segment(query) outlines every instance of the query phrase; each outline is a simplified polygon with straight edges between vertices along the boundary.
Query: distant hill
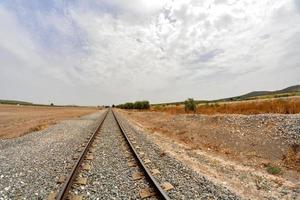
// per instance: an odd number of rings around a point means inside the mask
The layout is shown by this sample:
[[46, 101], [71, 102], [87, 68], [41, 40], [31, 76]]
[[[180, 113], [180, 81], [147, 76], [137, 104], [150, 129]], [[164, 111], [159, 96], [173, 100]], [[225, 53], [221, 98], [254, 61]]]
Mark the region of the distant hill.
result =
[[0, 104], [5, 104], [16, 105], [33, 106], [43, 106], [60, 107], [95, 107], [93, 106], [86, 106], [70, 105], [56, 105], [42, 104], [38, 104], [30, 102], [15, 100], [8, 100], [0, 99]]
[[31, 105], [34, 103], [29, 102], [14, 100], [6, 100], [0, 99], [0, 104], [9, 104], [18, 105], [16, 104], [23, 105]]
[[280, 93], [289, 92], [300, 92], [300, 85], [294, 85], [296, 86], [291, 86], [281, 90], [275, 91], [273, 92], [280, 92], [278, 93], [282, 92]]
[[[229, 101], [233, 101], [250, 100], [257, 99], [276, 98], [283, 97], [296, 96], [300, 96], [300, 85], [294, 85], [296, 86], [291, 86], [280, 90], [270, 91], [254, 91], [243, 95], [232, 97], [214, 100], [197, 100], [195, 101], [199, 104], [204, 103], [226, 102]], [[154, 105], [177, 105], [185, 103], [182, 101], [180, 102], [173, 102], [167, 103], [151, 104]]]
[[300, 92], [300, 85], [294, 85], [296, 86], [292, 86], [282, 89], [283, 90], [267, 91], [255, 91], [239, 96], [229, 98], [221, 99], [219, 100], [242, 100], [253, 99], [261, 97], [266, 97], [266, 99], [269, 95], [269, 98], [274, 97], [278, 97], [293, 96], [298, 95], [296, 94]]

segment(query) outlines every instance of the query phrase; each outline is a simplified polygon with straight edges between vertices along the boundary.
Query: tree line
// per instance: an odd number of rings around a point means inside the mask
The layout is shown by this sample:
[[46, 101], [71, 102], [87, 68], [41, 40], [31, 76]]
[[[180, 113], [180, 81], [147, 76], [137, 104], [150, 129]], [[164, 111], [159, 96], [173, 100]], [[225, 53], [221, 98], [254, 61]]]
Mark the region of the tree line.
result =
[[[124, 104], [120, 104], [116, 106], [113, 105], [113, 107], [115, 107], [123, 109], [137, 109], [141, 110], [146, 109], [150, 109], [150, 105], [149, 101], [145, 101], [128, 102]], [[195, 100], [191, 98], [188, 98], [184, 103], [185, 107], [185, 111], [191, 111], [196, 112], [197, 106], [197, 104]]]
[[150, 104], [149, 101], [137, 101], [135, 102], [128, 102], [124, 104], [120, 104], [116, 106], [117, 108], [126, 109], [148, 109], [150, 108]]

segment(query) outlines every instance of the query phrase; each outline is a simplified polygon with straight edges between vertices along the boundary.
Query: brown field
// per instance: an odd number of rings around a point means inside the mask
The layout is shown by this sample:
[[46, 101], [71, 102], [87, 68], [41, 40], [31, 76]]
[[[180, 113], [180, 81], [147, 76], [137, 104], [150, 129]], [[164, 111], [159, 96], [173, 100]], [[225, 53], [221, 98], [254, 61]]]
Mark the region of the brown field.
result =
[[[200, 173], [217, 182], [227, 183], [225, 185], [238, 192], [247, 199], [264, 199], [268, 196], [277, 197], [273, 199], [294, 199], [291, 197], [285, 198], [281, 198], [282, 191], [289, 187], [291, 189], [300, 188], [299, 182], [300, 176], [300, 142], [295, 132], [299, 131], [298, 127], [300, 118], [299, 114], [288, 115], [280, 114], [262, 114], [258, 115], [220, 114], [215, 115], [183, 114], [171, 114], [167, 112], [155, 112], [131, 110], [120, 110], [119, 112], [131, 122], [135, 125], [135, 128], [155, 142], [166, 154], [170, 154]], [[276, 169], [280, 172], [273, 172], [269, 169]]]
[[[290, 119], [297, 119], [299, 115], [227, 115], [223, 114], [217, 115], [179, 114], [178, 115], [161, 112], [148, 112], [126, 111], [120, 111], [126, 116], [154, 132], [159, 132], [171, 138], [187, 144], [194, 149], [209, 149], [221, 154], [241, 159], [243, 158], [244, 162], [250, 165], [260, 163], [267, 160], [282, 165], [286, 164], [286, 158], [293, 148], [293, 145], [287, 143], [282, 135], [283, 128], [287, 124], [291, 125], [298, 122]], [[288, 163], [290, 168], [294, 168], [300, 173], [300, 166], [296, 166], [295, 163]], [[248, 160], [251, 157], [257, 161]], [[297, 141], [296, 145], [299, 146], [299, 141]]]
[[[300, 97], [294, 97], [292, 98], [269, 99], [267, 100], [256, 100], [237, 102], [215, 103], [203, 104], [199, 104], [197, 107], [196, 113], [199, 114], [240, 114], [250, 115], [253, 114], [274, 113], [283, 114], [295, 114], [300, 113]], [[165, 112], [173, 114], [182, 114], [186, 113], [183, 105], [174, 106], [152, 106], [150, 111], [156, 111]]]
[[98, 111], [95, 107], [50, 107], [30, 106], [0, 105], [0, 138], [11, 138], [18, 137], [31, 132], [41, 130], [45, 128], [50, 125], [54, 124], [61, 120], [69, 118], [77, 117]]

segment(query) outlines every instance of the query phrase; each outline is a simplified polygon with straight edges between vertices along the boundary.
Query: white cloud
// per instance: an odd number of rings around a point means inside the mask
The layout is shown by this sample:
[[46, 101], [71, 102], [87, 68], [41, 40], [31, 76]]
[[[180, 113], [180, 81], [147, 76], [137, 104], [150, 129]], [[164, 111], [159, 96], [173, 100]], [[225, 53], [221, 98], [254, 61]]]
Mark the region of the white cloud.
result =
[[[0, 5], [0, 27], [8, 27], [0, 33], [0, 57], [4, 58], [1, 63], [0, 72], [8, 71], [8, 67], [22, 67], [41, 75], [45, 78], [43, 84], [48, 90], [57, 102], [68, 103], [71, 99], [73, 103], [115, 103], [146, 98], [156, 102], [181, 100], [191, 96], [197, 98], [216, 98], [233, 95], [253, 90], [281, 88], [300, 81], [294, 73], [299, 72], [299, 56], [300, 27], [295, 25], [300, 22], [299, 10], [294, 1], [215, 1], [185, 1], [181, 0], [167, 1], [127, 1], [113, 0], [91, 1], [64, 4], [55, 2], [55, 6], [62, 10], [48, 9], [47, 12], [38, 10], [30, 10], [38, 26], [35, 31], [24, 25], [17, 15], [20, 11]], [[266, 79], [266, 84], [248, 82], [232, 91], [232, 86], [242, 79], [249, 80], [254, 77], [260, 77]], [[61, 90], [68, 90], [69, 95], [56, 95], [57, 90], [48, 82], [56, 80]], [[87, 98], [74, 100], [68, 97], [79, 92]], [[279, 74], [286, 74], [286, 79], [278, 80]], [[8, 98], [13, 93], [6, 90]], [[264, 76], [269, 73], [269, 77]]]
[[152, 14], [158, 11], [166, 4], [166, 0], [154, 0], [150, 1], [146, 0], [109, 0], [109, 3], [111, 3], [115, 5], [116, 6], [120, 7], [125, 10], [131, 12], [133, 12], [141, 14]]

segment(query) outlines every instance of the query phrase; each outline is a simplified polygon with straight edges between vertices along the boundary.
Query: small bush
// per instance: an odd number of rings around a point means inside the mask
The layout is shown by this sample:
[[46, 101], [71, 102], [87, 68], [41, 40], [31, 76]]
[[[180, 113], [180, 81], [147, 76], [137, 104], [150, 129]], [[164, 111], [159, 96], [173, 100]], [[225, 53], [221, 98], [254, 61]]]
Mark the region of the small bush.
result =
[[273, 166], [269, 164], [268, 166], [267, 164], [266, 171], [270, 174], [271, 174], [275, 175], [280, 173], [281, 171], [281, 169], [279, 167]]
[[196, 102], [193, 100], [195, 99], [189, 98], [185, 101], [185, 111], [191, 111], [195, 112], [196, 110], [196, 106], [197, 108]]
[[158, 110], [158, 111], [162, 110], [162, 106], [160, 105], [155, 105], [154, 108], [154, 110]]

